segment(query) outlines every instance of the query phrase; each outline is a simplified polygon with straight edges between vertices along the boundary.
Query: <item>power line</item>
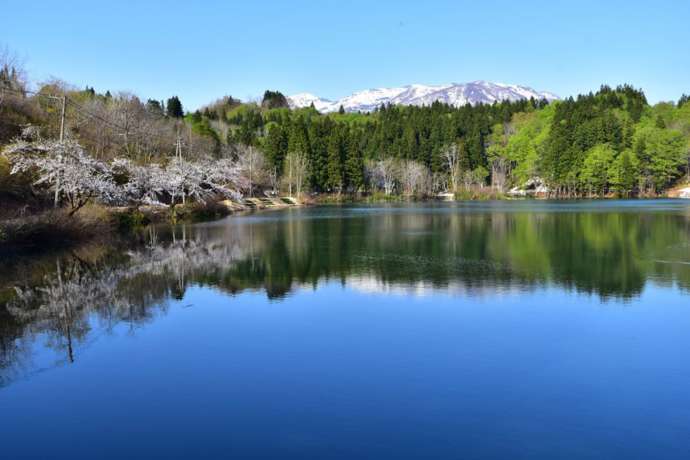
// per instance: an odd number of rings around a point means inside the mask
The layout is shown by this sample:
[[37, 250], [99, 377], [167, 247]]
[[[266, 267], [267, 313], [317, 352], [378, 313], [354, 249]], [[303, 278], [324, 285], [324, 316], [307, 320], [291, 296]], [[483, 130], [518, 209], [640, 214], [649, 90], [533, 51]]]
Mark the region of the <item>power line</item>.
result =
[[83, 115], [85, 115], [97, 120], [111, 127], [122, 131], [126, 131], [126, 128], [120, 126], [110, 121], [105, 119], [100, 116], [89, 111], [79, 104], [72, 100], [68, 98], [67, 102], [74, 107], [75, 110]]
[[129, 135], [131, 135], [136, 138], [143, 136], [141, 133], [131, 132], [126, 128], [108, 120], [84, 108], [83, 106], [67, 96], [60, 96], [28, 90], [19, 90], [12, 88], [0, 87], [0, 92], [5, 91], [23, 96], [29, 94], [54, 100], [63, 100], [81, 114], [92, 118], [99, 121], [104, 124], [119, 131], [123, 131]]

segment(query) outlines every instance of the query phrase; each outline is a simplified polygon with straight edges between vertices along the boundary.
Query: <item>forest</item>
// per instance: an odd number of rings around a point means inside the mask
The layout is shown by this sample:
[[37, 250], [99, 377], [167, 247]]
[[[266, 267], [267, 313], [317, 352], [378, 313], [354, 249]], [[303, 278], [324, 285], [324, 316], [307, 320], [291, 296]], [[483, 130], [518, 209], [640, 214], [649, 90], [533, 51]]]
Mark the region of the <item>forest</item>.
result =
[[92, 203], [119, 207], [162, 206], [174, 210], [185, 205], [265, 194], [310, 197], [325, 195], [341, 199], [361, 197], [433, 197], [440, 193], [453, 194], [458, 198], [501, 197], [534, 181], [544, 185], [544, 196], [554, 198], [660, 196], [690, 176], [690, 100], [685, 94], [676, 102], [649, 104], [643, 91], [629, 85], [601, 87], [596, 91], [550, 103], [542, 99], [456, 107], [441, 103], [424, 106], [382, 106], [370, 113], [320, 113], [313, 108], [291, 109], [281, 91], [267, 90], [261, 100], [244, 102], [228, 95], [196, 110], [185, 110], [182, 99], [176, 95], [161, 101], [124, 92], [98, 91], [88, 86], [82, 89], [57, 80], [31, 85], [23, 67], [6, 51], [0, 57], [0, 218], [9, 219], [61, 207], [71, 216]]

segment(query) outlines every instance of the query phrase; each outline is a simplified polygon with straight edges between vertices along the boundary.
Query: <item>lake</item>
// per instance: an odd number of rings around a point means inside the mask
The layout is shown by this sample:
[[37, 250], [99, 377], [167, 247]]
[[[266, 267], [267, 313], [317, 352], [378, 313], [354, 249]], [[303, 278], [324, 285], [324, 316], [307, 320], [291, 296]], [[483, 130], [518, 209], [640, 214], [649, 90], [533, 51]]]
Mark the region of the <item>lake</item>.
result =
[[690, 459], [690, 202], [681, 200], [625, 201], [518, 201], [318, 207], [258, 213], [195, 225], [144, 229], [128, 240], [3, 261], [0, 271], [0, 458], [35, 458], [104, 459], [137, 458], [408, 459], [452, 458], [473, 459]]

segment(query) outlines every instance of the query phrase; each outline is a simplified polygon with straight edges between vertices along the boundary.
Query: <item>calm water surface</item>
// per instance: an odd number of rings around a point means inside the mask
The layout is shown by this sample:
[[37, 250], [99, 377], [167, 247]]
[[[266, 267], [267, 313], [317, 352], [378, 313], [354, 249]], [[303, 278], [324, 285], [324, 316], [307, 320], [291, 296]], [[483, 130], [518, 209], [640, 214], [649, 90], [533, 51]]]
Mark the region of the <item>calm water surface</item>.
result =
[[5, 257], [0, 267], [0, 458], [99, 459], [121, 458], [430, 459], [690, 459], [690, 202], [662, 200], [654, 201], [462, 203], [443, 205], [324, 207], [257, 214], [186, 227], [148, 229], [125, 243], [89, 245], [70, 251], [15, 260]]

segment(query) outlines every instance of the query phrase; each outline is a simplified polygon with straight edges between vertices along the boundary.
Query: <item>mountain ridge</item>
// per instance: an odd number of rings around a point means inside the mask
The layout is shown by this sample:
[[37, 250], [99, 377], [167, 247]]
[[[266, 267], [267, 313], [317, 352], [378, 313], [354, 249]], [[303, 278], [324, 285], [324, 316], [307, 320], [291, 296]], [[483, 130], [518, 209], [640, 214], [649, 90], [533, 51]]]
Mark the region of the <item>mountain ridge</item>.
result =
[[313, 103], [315, 108], [320, 112], [327, 113], [338, 111], [341, 105], [346, 112], [370, 112], [383, 105], [389, 104], [398, 105], [429, 105], [437, 101], [460, 107], [468, 103], [474, 105], [482, 103], [489, 104], [506, 100], [513, 101], [532, 98], [539, 99], [556, 100], [560, 99], [556, 94], [546, 91], [537, 91], [527, 86], [499, 83], [478, 80], [473, 82], [463, 83], [452, 83], [444, 85], [434, 85], [412, 84], [400, 87], [382, 88], [375, 88], [358, 91], [335, 101], [319, 97], [310, 93], [300, 93], [287, 97], [290, 108], [297, 108], [308, 107]]

